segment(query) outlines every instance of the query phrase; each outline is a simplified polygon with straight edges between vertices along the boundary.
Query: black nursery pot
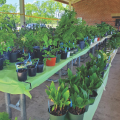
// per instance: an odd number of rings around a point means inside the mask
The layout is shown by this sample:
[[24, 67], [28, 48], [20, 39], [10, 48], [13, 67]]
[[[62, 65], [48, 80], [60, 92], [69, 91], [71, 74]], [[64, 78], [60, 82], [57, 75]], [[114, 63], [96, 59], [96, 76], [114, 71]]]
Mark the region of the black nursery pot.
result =
[[4, 69], [3, 68], [3, 58], [0, 58], [0, 70]]
[[26, 68], [28, 68], [28, 75], [31, 77], [36, 76], [37, 69], [35, 65], [30, 65]]
[[67, 59], [67, 51], [65, 54], [65, 51], [61, 53], [61, 59]]
[[11, 52], [10, 55], [10, 62], [16, 62], [17, 61], [17, 57], [18, 53], [17, 51], [15, 52]]
[[39, 73], [43, 72], [43, 68], [44, 64], [43, 62], [39, 62], [37, 66], [37, 73]]
[[5, 50], [3, 53], [3, 61], [7, 60], [5, 59], [10, 60], [10, 51], [6, 52]]
[[19, 70], [15, 72], [17, 72], [18, 80], [21, 81], [26, 81], [27, 79], [27, 69], [23, 68], [24, 69], [17, 69]]
[[39, 58], [42, 63], [44, 58], [43, 55], [45, 55], [45, 54], [44, 50], [46, 50], [48, 51], [48, 48], [43, 49], [42, 51], [40, 51], [40, 47], [39, 46], [35, 46], [34, 49], [34, 56], [35, 58]]
[[80, 49], [83, 50], [85, 46], [85, 42], [84, 41], [80, 41], [79, 44]]

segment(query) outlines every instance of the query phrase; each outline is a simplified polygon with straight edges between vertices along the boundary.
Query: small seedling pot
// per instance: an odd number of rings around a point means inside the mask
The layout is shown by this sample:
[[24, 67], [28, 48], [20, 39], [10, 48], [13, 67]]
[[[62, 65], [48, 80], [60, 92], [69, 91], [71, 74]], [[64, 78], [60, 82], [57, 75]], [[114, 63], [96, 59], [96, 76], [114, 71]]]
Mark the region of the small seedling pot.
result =
[[55, 66], [56, 61], [56, 57], [52, 58], [49, 58], [52, 60], [48, 60], [47, 58], [46, 62], [46, 66]]
[[17, 62], [17, 58], [18, 52], [17, 51], [15, 52], [11, 52], [10, 55], [10, 62]]
[[59, 63], [61, 58], [61, 54], [57, 54], [56, 61], [56, 63]]
[[63, 51], [62, 51], [61, 55], [61, 59], [67, 59], [67, 52]]
[[27, 79], [27, 69], [23, 68], [24, 69], [18, 69], [18, 71], [16, 70], [19, 82], [20, 81], [26, 81]]
[[3, 68], [3, 58], [0, 58], [0, 70], [4, 69]]
[[37, 66], [37, 73], [39, 73], [43, 72], [43, 68], [44, 64], [43, 62], [39, 62]]
[[37, 69], [35, 65], [30, 65], [26, 68], [28, 68], [28, 75], [31, 77], [36, 76]]
[[79, 44], [80, 49], [83, 50], [85, 46], [85, 42], [84, 41], [80, 41]]

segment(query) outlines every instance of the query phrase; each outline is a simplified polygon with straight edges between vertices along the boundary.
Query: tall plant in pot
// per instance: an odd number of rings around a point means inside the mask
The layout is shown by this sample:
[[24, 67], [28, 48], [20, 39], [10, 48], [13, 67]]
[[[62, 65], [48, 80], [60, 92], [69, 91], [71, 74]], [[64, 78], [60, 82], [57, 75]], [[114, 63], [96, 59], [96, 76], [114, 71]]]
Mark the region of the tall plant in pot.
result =
[[[69, 49], [73, 48], [73, 43], [75, 39], [75, 37], [73, 33], [75, 32], [75, 24], [79, 23], [77, 22], [79, 21], [75, 18], [76, 14], [74, 11], [71, 11], [65, 10], [65, 12], [61, 18], [60, 22], [59, 20], [59, 25], [57, 27], [55, 32], [55, 36], [60, 39], [60, 43], [62, 43], [62, 51], [61, 58], [64, 59], [64, 54], [66, 55], [65, 60], [67, 57], [67, 48]], [[75, 43], [74, 44], [75, 46]]]
[[41, 26], [35, 34], [36, 41], [35, 44], [38, 45], [34, 47], [38, 47], [34, 49], [35, 57], [40, 59], [40, 60], [42, 63], [44, 58], [43, 55], [45, 55], [44, 49], [45, 50], [49, 51], [48, 50], [48, 47], [50, 46], [45, 47], [45, 43], [44, 39], [43, 39], [45, 35], [49, 38], [47, 39], [51, 38], [52, 38], [52, 37], [49, 30], [46, 28], [41, 28]]
[[66, 113], [67, 111], [66, 106], [69, 106], [70, 102], [69, 100], [68, 102], [69, 95], [69, 91], [67, 85], [66, 87], [64, 83], [62, 83], [60, 84], [57, 90], [56, 89], [55, 84], [54, 86], [54, 82], [52, 82], [49, 88], [47, 85], [48, 89], [49, 90], [45, 90], [48, 96], [49, 96], [48, 98], [55, 104], [51, 106], [48, 106], [48, 111], [50, 115], [50, 120], [64, 120], [65, 118]]
[[16, 37], [17, 36], [13, 33], [12, 29], [7, 26], [7, 24], [5, 24], [1, 23], [0, 26], [1, 30], [0, 31], [0, 44], [1, 42], [0, 47], [0, 68], [2, 71], [3, 67], [3, 60], [8, 59], [9, 60], [10, 59], [9, 56], [8, 50], [12, 51], [11, 50], [11, 48], [9, 47], [14, 46], [14, 40]]

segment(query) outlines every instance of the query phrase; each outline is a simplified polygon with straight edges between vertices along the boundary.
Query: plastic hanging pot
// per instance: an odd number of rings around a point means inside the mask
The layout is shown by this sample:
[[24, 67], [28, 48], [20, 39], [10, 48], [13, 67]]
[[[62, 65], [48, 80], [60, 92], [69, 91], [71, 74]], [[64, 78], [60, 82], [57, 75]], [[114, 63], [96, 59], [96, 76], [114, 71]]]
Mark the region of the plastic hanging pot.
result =
[[67, 52], [63, 51], [62, 51], [61, 55], [61, 59], [67, 59]]
[[3, 68], [3, 58], [0, 58], [0, 70], [4, 69]]
[[28, 68], [28, 75], [31, 77], [36, 76], [37, 68], [36, 69], [35, 65], [30, 65], [26, 68]]
[[61, 54], [57, 54], [56, 61], [56, 63], [59, 63], [61, 58]]
[[11, 52], [10, 55], [10, 62], [16, 62], [17, 61], [17, 57], [18, 53], [17, 51], [15, 52]]
[[21, 81], [26, 81], [27, 79], [27, 69], [23, 68], [24, 69], [17, 69], [19, 70], [15, 72], [17, 72], [18, 80]]
[[47, 66], [55, 66], [56, 61], [56, 57], [54, 58], [49, 58], [52, 60], [48, 60], [47, 58], [46, 65]]
[[84, 41], [80, 41], [79, 44], [80, 49], [83, 50], [85, 46], [85, 42]]
[[37, 73], [39, 73], [43, 72], [43, 68], [44, 64], [43, 62], [39, 62], [37, 66]]
[[68, 111], [69, 120], [83, 120], [84, 116], [84, 113], [79, 115], [75, 115], [71, 113]]

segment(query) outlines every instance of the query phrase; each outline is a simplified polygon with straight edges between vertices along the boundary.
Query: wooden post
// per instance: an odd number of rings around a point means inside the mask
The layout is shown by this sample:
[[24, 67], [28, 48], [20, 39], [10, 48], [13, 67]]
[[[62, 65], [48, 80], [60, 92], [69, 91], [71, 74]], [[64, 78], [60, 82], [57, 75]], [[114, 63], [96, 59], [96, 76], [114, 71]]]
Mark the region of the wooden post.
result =
[[25, 26], [25, 13], [24, 0], [19, 0], [20, 8], [20, 14], [23, 14], [21, 15], [20, 15], [20, 19], [21, 27], [24, 26]]

